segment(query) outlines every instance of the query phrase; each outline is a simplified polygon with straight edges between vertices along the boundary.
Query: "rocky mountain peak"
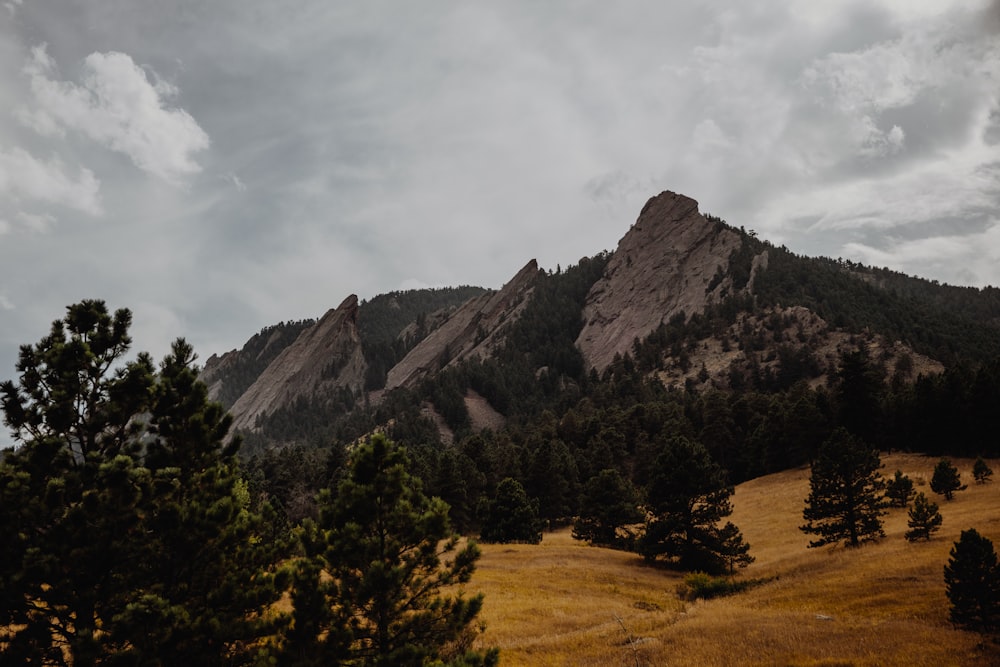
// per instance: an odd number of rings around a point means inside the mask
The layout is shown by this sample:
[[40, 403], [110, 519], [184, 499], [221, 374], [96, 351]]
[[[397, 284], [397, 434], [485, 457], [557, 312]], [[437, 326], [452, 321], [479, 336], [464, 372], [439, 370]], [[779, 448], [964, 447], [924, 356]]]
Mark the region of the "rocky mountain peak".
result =
[[349, 388], [356, 391], [363, 387], [365, 366], [357, 325], [358, 299], [356, 295], [350, 295], [335, 309], [331, 309], [316, 323], [303, 330], [296, 340], [281, 352], [231, 408], [234, 419], [234, 429], [253, 429], [258, 417], [294, 403], [300, 397], [317, 398], [337, 388]]
[[602, 277], [591, 287], [583, 314], [585, 324], [576, 342], [588, 365], [600, 371], [610, 365], [616, 354], [629, 353], [636, 338], [641, 340], [680, 312], [689, 317], [732, 289], [732, 280], [726, 275], [731, 254], [741, 247], [742, 239], [736, 231], [705, 218], [699, 211], [697, 202], [686, 196], [667, 191], [650, 199], [643, 208], [637, 220], [620, 241]]
[[403, 386], [411, 386], [425, 376], [458, 361], [475, 356], [482, 358], [488, 357], [500, 338], [501, 328], [516, 318], [527, 299], [540, 273], [536, 260], [532, 259], [500, 290], [471, 299], [461, 306], [439, 327], [418, 344], [394, 367], [389, 371], [385, 388], [389, 390]]

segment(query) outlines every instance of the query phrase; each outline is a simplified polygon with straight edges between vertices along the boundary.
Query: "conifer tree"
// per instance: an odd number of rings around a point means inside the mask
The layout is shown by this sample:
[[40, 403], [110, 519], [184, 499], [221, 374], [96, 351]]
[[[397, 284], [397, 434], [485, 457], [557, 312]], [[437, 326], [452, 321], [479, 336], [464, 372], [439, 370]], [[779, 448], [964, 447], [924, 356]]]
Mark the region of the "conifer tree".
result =
[[932, 534], [940, 529], [943, 520], [936, 503], [930, 502], [922, 491], [915, 498], [912, 506], [908, 512], [908, 525], [909, 529], [903, 536], [909, 541], [915, 541], [919, 539], [929, 540]]
[[843, 540], [851, 547], [884, 536], [882, 525], [884, 483], [878, 471], [881, 465], [878, 452], [842, 428], [836, 431], [824, 442], [811, 466], [810, 491], [803, 514], [806, 524], [800, 527], [804, 532], [819, 535], [818, 539], [811, 541], [808, 547], [818, 547]]
[[580, 514], [573, 525], [572, 534], [574, 539], [585, 540], [593, 544], [612, 546], [619, 542], [618, 530], [628, 525], [640, 523], [644, 518], [638, 507], [638, 495], [636, 490], [628, 480], [616, 469], [604, 469], [585, 484], [582, 496]]
[[487, 502], [480, 538], [485, 543], [521, 543], [536, 544], [541, 541], [542, 536], [538, 514], [537, 503], [528, 497], [524, 487], [514, 478], [505, 478], [499, 483], [494, 500]]
[[352, 452], [349, 470], [334, 494], [327, 490], [320, 497], [320, 520], [304, 523], [303, 544], [306, 555], [297, 568], [292, 626], [287, 635], [281, 664], [294, 665], [352, 664], [375, 667], [420, 666], [439, 659], [451, 665], [496, 664], [497, 651], [474, 652], [468, 647], [477, 632], [474, 623], [482, 607], [482, 595], [467, 597], [450, 589], [468, 582], [481, 552], [473, 542], [463, 543], [451, 530], [446, 503], [424, 495], [420, 481], [408, 472], [409, 461], [405, 451], [380, 434]]
[[252, 511], [233, 459], [237, 440], [227, 450], [222, 444], [231, 420], [218, 405], [208, 402], [204, 385], [197, 382], [191, 347], [179, 339], [158, 371], [147, 354], [125, 362], [132, 314], [123, 309], [111, 314], [102, 301], [91, 300], [70, 306], [64, 319], [53, 323], [50, 334], [33, 346], [22, 346], [17, 367], [19, 381], [0, 384], [4, 420], [18, 445], [0, 461], [0, 528], [5, 536], [0, 569], [0, 595], [6, 639], [0, 642], [0, 657], [12, 664], [64, 664], [66, 656], [74, 666], [111, 662], [126, 664], [240, 664], [254, 658], [252, 646], [274, 629], [261, 612], [280, 595], [272, 566], [278, 559], [255, 538], [260, 515]]
[[896, 507], [906, 507], [914, 497], [916, 493], [914, 490], [912, 480], [907, 476], [903, 474], [901, 470], [897, 470], [893, 478], [887, 481], [885, 493], [886, 498], [889, 499], [889, 504]]
[[977, 484], [984, 484], [989, 481], [993, 474], [993, 472], [981, 455], [976, 460], [973, 466], [973, 476]]
[[683, 569], [716, 573], [724, 571], [727, 564], [722, 543], [729, 542], [724, 551], [733, 552], [745, 542], [741, 533], [724, 533], [718, 522], [733, 513], [730, 499], [734, 488], [727, 483], [725, 471], [712, 461], [706, 449], [700, 444], [678, 435], [670, 440], [656, 460], [654, 471], [647, 493], [649, 516], [639, 547], [640, 552], [648, 561], [663, 557]]
[[941, 458], [934, 469], [930, 485], [932, 490], [936, 493], [944, 495], [947, 501], [952, 500], [955, 492], [966, 488], [961, 482], [959, 470], [946, 458]]
[[947, 595], [951, 604], [950, 619], [958, 625], [982, 632], [991, 632], [1000, 629], [1000, 568], [993, 543], [974, 529], [962, 531], [960, 538], [951, 549], [949, 562], [945, 565], [944, 574]]

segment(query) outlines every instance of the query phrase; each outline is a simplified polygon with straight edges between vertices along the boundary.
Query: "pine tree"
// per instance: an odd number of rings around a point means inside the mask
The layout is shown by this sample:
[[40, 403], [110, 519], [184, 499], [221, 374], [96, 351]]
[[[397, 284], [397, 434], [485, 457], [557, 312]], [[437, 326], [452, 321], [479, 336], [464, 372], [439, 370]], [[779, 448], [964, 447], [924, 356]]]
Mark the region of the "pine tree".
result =
[[12, 629], [0, 652], [5, 661], [23, 664], [63, 664], [63, 650], [75, 666], [115, 661], [133, 664], [238, 664], [252, 660], [256, 643], [274, 629], [262, 611], [281, 595], [273, 567], [278, 559], [254, 532], [262, 516], [253, 511], [233, 459], [238, 442], [222, 447], [231, 420], [219, 405], [208, 402], [204, 385], [197, 382], [191, 347], [179, 339], [158, 371], [146, 353], [126, 362], [131, 314], [123, 309], [111, 315], [102, 301], [90, 300], [73, 305], [36, 346], [22, 346], [18, 365], [19, 381], [0, 384], [4, 420], [19, 446], [0, 462], [0, 523], [5, 535], [0, 573], [1, 625]]
[[989, 481], [993, 474], [992, 470], [983, 458], [981, 456], [976, 459], [973, 468], [973, 476], [977, 484], [984, 484]]
[[730, 499], [734, 488], [727, 483], [725, 471], [712, 461], [706, 449], [700, 444], [679, 436], [666, 443], [663, 451], [656, 459], [654, 471], [647, 493], [649, 516], [639, 547], [640, 553], [649, 561], [664, 557], [682, 569], [717, 573], [725, 570], [727, 562], [723, 554], [723, 542], [728, 540], [726, 551], [732, 552], [745, 541], [738, 531], [726, 535], [717, 523], [732, 513]]
[[405, 451], [380, 434], [353, 451], [348, 474], [337, 487], [336, 495], [324, 490], [320, 498], [320, 520], [304, 522], [303, 545], [306, 556], [297, 566], [292, 627], [286, 636], [282, 665], [354, 664], [377, 667], [423, 665], [438, 659], [453, 664], [496, 664], [497, 651], [474, 652], [468, 647], [476, 633], [474, 623], [482, 607], [482, 595], [467, 598], [451, 589], [469, 581], [481, 552], [473, 542], [463, 543], [451, 530], [446, 503], [424, 495], [420, 481], [408, 472], [409, 461]]
[[893, 478], [886, 483], [885, 497], [889, 499], [890, 505], [901, 508], [907, 506], [915, 496], [912, 480], [907, 476], [903, 474], [901, 470], [897, 470]]
[[480, 538], [485, 543], [519, 543], [538, 544], [542, 538], [536, 502], [529, 499], [523, 486], [514, 478], [504, 478], [498, 486], [495, 497], [486, 507]]
[[951, 501], [956, 491], [964, 490], [966, 487], [961, 484], [960, 473], [948, 458], [941, 458], [935, 467], [930, 484], [932, 491], [945, 496], [946, 500]]
[[909, 541], [915, 541], [919, 539], [930, 540], [931, 534], [939, 530], [943, 520], [936, 503], [930, 502], [922, 491], [915, 497], [913, 505], [908, 512], [908, 525], [910, 529], [903, 536]]
[[574, 539], [585, 540], [593, 544], [613, 546], [620, 541], [618, 530], [628, 525], [640, 523], [644, 517], [638, 507], [638, 498], [637, 491], [627, 479], [616, 469], [605, 469], [585, 483], [581, 503], [580, 514], [573, 526], [572, 535]]
[[851, 547], [884, 536], [882, 525], [884, 482], [878, 472], [881, 465], [878, 452], [843, 429], [837, 429], [821, 447], [811, 467], [810, 491], [802, 517], [808, 522], [800, 528], [805, 532], [819, 535], [818, 539], [810, 542], [809, 547], [817, 547], [843, 540]]
[[977, 631], [990, 632], [1000, 628], [1000, 568], [992, 542], [973, 529], [962, 531], [959, 541], [950, 550], [950, 558], [944, 569], [947, 596], [951, 604], [950, 618], [954, 623]]

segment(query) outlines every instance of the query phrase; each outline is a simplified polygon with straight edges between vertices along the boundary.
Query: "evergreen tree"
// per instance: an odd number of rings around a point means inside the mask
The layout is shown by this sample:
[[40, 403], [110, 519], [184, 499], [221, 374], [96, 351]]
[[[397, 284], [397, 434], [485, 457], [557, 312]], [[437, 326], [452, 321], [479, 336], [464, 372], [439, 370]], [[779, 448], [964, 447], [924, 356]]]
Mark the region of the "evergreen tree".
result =
[[5, 535], [0, 573], [1, 624], [11, 630], [0, 651], [5, 661], [22, 664], [64, 664], [64, 652], [75, 666], [101, 663], [218, 665], [249, 663], [260, 640], [274, 630], [262, 612], [280, 596], [273, 568], [275, 543], [258, 539], [262, 516], [252, 510], [233, 458], [238, 441], [225, 449], [222, 444], [231, 420], [218, 404], [209, 403], [204, 385], [196, 381], [192, 348], [179, 339], [157, 372], [147, 354], [125, 363], [131, 314], [123, 309], [111, 315], [102, 301], [91, 300], [70, 306], [64, 319], [53, 323], [50, 334], [34, 346], [22, 346], [18, 365], [19, 381], [0, 384], [4, 420], [19, 446], [0, 462], [0, 527]]
[[907, 476], [903, 474], [901, 470], [897, 470], [893, 478], [887, 481], [886, 485], [885, 494], [886, 498], [889, 499], [889, 504], [896, 507], [906, 507], [914, 497], [916, 493], [914, 490], [912, 480]]
[[908, 512], [908, 530], [904, 536], [908, 541], [915, 541], [919, 539], [930, 540], [931, 534], [939, 530], [942, 523], [942, 518], [937, 504], [928, 500], [925, 494], [921, 492], [915, 497], [913, 506]]
[[579, 517], [575, 521], [572, 532], [573, 539], [585, 540], [593, 544], [613, 546], [620, 542], [618, 530], [628, 525], [640, 523], [644, 518], [638, 507], [638, 495], [636, 490], [628, 480], [616, 469], [605, 469], [589, 480], [584, 486]]
[[467, 598], [448, 589], [468, 582], [481, 552], [473, 542], [463, 543], [450, 529], [447, 504], [424, 494], [419, 480], [407, 472], [409, 462], [405, 451], [380, 434], [353, 451], [348, 475], [339, 484], [335, 495], [326, 490], [320, 495], [320, 522], [304, 522], [303, 545], [306, 555], [297, 566], [292, 627], [287, 634], [282, 664], [296, 665], [345, 664], [385, 667], [427, 664], [438, 659], [451, 664], [496, 664], [497, 651], [474, 652], [468, 647], [475, 635], [474, 622], [482, 607], [482, 595]]
[[727, 522], [720, 531], [720, 548], [719, 553], [726, 566], [731, 577], [737, 567], [743, 568], [754, 562], [755, 558], [749, 554], [749, 545], [744, 539], [737, 526], [731, 522]]
[[736, 544], [743, 544], [742, 534], [726, 535], [717, 523], [732, 513], [730, 498], [734, 489], [727, 483], [725, 471], [712, 461], [707, 451], [701, 444], [682, 437], [673, 437], [656, 460], [655, 470], [647, 492], [649, 516], [638, 548], [647, 561], [664, 557], [683, 569], [715, 573], [724, 571], [727, 563], [723, 555], [723, 542], [728, 539], [727, 551], [733, 551]]
[[976, 459], [973, 468], [973, 476], [977, 484], [983, 484], [990, 480], [993, 474], [992, 470], [983, 458], [981, 456]]
[[960, 473], [948, 458], [941, 458], [935, 467], [930, 484], [932, 491], [945, 496], [946, 500], [952, 500], [955, 492], [967, 488], [961, 484]]
[[519, 543], [538, 544], [542, 538], [536, 501], [529, 499], [523, 486], [514, 478], [504, 478], [498, 486], [495, 497], [486, 507], [480, 538], [485, 543]]
[[819, 535], [818, 539], [811, 541], [809, 547], [817, 547], [843, 540], [850, 546], [857, 546], [862, 542], [885, 536], [882, 526], [884, 482], [878, 472], [881, 465], [878, 452], [844, 429], [838, 429], [824, 442], [811, 466], [810, 491], [803, 514], [806, 524], [800, 527], [804, 532]]
[[950, 550], [950, 558], [944, 569], [947, 596], [951, 604], [950, 618], [954, 623], [977, 631], [990, 632], [1000, 628], [1000, 568], [993, 543], [973, 529], [962, 531], [959, 541]]

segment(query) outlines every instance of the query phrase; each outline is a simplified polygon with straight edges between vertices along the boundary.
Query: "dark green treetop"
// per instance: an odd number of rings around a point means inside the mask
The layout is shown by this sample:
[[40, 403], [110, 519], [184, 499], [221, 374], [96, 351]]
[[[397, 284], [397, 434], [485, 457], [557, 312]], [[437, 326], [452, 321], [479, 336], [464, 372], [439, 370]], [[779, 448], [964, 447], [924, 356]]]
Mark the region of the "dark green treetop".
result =
[[741, 534], [724, 533], [717, 523], [732, 513], [730, 499], [734, 488], [728, 484], [725, 471], [712, 461], [705, 447], [680, 435], [667, 441], [655, 464], [655, 469], [647, 491], [648, 511], [645, 532], [639, 543], [639, 551], [648, 561], [663, 557], [683, 569], [704, 571], [712, 573], [721, 572], [730, 564], [724, 556], [723, 542], [729, 542], [724, 551], [733, 552], [737, 545], [743, 542]]
[[982, 632], [993, 632], [1000, 628], [1000, 568], [992, 542], [974, 529], [963, 530], [959, 539], [950, 550], [950, 559], [943, 569], [947, 595], [951, 604], [950, 619], [956, 624]]
[[481, 610], [482, 595], [467, 598], [449, 589], [469, 581], [481, 552], [473, 542], [464, 542], [451, 531], [446, 503], [423, 494], [421, 482], [407, 471], [409, 462], [404, 450], [382, 435], [376, 435], [353, 451], [348, 472], [333, 495], [328, 489], [320, 495], [320, 520], [304, 522], [302, 541], [306, 556], [297, 564], [293, 619], [281, 664], [294, 665], [346, 664], [385, 667], [434, 664], [496, 664], [496, 650], [474, 651], [469, 647], [477, 632], [473, 623]]
[[897, 470], [892, 478], [888, 480], [886, 484], [885, 495], [888, 500], [890, 505], [897, 507], [906, 507], [914, 497], [916, 493], [914, 490], [912, 481], [908, 476], [903, 474], [901, 470]]
[[538, 516], [537, 501], [530, 499], [521, 483], [512, 478], [504, 478], [498, 485], [495, 497], [487, 503], [480, 538], [485, 543], [521, 543], [536, 544], [541, 541], [542, 535]]
[[190, 345], [178, 339], [158, 370], [146, 353], [126, 362], [131, 316], [127, 309], [110, 314], [103, 301], [91, 300], [72, 305], [39, 344], [22, 346], [17, 367], [19, 378], [0, 385], [4, 421], [19, 445], [0, 462], [0, 528], [5, 536], [0, 567], [1, 627], [0, 655], [12, 664], [62, 664], [66, 657], [76, 666], [118, 661], [134, 664], [239, 664], [253, 660], [258, 641], [274, 629], [262, 611], [279, 597], [279, 581], [270, 565], [278, 558], [255, 537], [260, 517], [250, 506], [230, 448], [222, 446], [231, 418], [208, 400], [204, 385], [197, 382]]
[[973, 476], [977, 484], [983, 484], [989, 481], [993, 474], [992, 470], [983, 458], [980, 455], [976, 460], [973, 466]]
[[931, 534], [939, 530], [943, 520], [937, 504], [929, 501], [924, 493], [920, 492], [914, 500], [913, 505], [908, 512], [908, 524], [909, 530], [903, 536], [909, 541], [915, 541], [919, 539], [930, 540]]
[[817, 547], [843, 540], [847, 545], [852, 546], [884, 536], [882, 525], [884, 481], [878, 472], [881, 465], [879, 453], [863, 441], [841, 428], [836, 431], [822, 445], [811, 467], [810, 490], [803, 513], [806, 523], [801, 528], [804, 532], [818, 535], [817, 539], [810, 542], [809, 547]]
[[952, 500], [956, 491], [964, 490], [966, 486], [962, 485], [959, 471], [949, 459], [945, 458], [941, 458], [935, 467], [930, 484], [932, 491], [945, 496], [946, 500]]

